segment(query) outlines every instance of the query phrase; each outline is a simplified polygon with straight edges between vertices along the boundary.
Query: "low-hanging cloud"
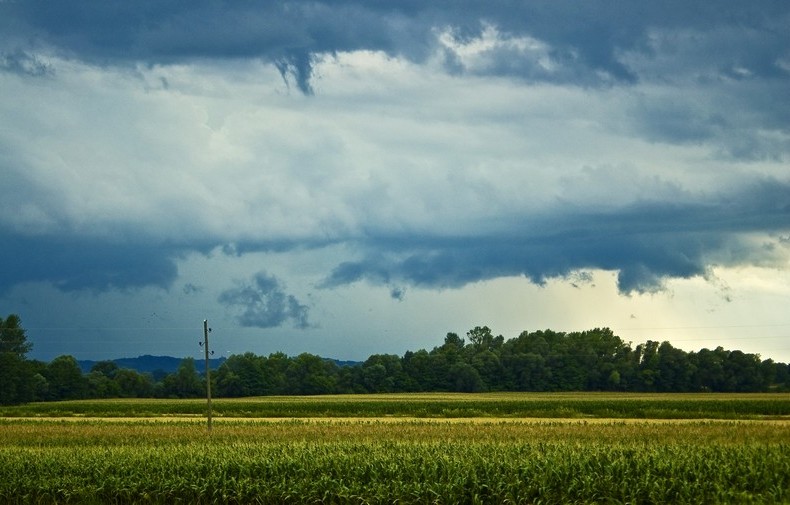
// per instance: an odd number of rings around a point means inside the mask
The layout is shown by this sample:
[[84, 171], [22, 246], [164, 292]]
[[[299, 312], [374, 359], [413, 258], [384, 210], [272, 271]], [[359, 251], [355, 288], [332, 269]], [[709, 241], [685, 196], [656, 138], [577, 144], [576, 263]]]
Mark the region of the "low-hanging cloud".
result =
[[221, 293], [218, 301], [237, 314], [236, 319], [240, 325], [246, 327], [269, 328], [280, 327], [289, 321], [297, 328], [304, 329], [309, 327], [309, 308], [298, 301], [296, 297], [287, 293], [279, 279], [263, 271], [254, 275], [251, 279]]
[[16, 285], [35, 282], [48, 282], [65, 292], [86, 290], [100, 292], [115, 289], [131, 289], [149, 286], [168, 288], [175, 280], [178, 274], [176, 262], [180, 254], [178, 250], [145, 241], [121, 242], [78, 236], [31, 236], [14, 232], [6, 232], [0, 250], [0, 294]]
[[369, 237], [362, 247], [368, 251], [363, 259], [339, 264], [320, 286], [329, 288], [364, 280], [377, 284], [405, 283], [430, 288], [457, 288], [470, 283], [499, 277], [524, 276], [538, 284], [585, 269], [600, 269], [618, 272], [618, 288], [622, 294], [662, 291], [667, 279], [678, 278], [705, 277], [712, 266], [734, 266], [752, 264], [784, 265], [790, 258], [790, 251], [780, 235], [755, 242], [753, 236], [790, 228], [790, 182], [764, 179], [732, 193], [715, 195], [697, 202], [676, 203], [646, 202], [608, 211], [588, 212], [559, 211], [543, 220], [530, 219], [531, 223], [522, 227], [516, 225], [508, 231], [463, 238], [419, 237]]

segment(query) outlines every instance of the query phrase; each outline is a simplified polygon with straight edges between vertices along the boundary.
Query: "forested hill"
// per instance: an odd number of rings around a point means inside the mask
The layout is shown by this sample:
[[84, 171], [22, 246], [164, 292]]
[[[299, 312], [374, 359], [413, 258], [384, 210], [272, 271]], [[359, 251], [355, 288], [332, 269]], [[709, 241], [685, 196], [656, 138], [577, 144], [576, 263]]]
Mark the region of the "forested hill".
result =
[[[169, 356], [161, 356], [144, 355], [133, 358], [121, 358], [110, 360], [120, 368], [131, 369], [141, 373], [150, 373], [155, 376], [159, 375], [163, 375], [176, 372], [183, 359]], [[87, 374], [100, 361], [88, 360], [78, 360], [78, 363], [83, 373]], [[209, 363], [212, 370], [216, 370], [227, 358], [223, 357], [222, 358], [210, 359]]]
[[[135, 370], [140, 373], [150, 373], [156, 378], [160, 378], [168, 374], [175, 373], [181, 364], [184, 358], [180, 358], [169, 356], [161, 356], [143, 355], [133, 358], [121, 358], [109, 360], [120, 368]], [[78, 360], [77, 363], [84, 374], [88, 374], [98, 363], [102, 363], [107, 361], [87, 360]], [[214, 359], [209, 359], [209, 365], [212, 370], [216, 370], [227, 360], [226, 356]], [[353, 366], [360, 365], [362, 362], [328, 359], [339, 366]], [[197, 366], [201, 371], [203, 370], [202, 359]]]

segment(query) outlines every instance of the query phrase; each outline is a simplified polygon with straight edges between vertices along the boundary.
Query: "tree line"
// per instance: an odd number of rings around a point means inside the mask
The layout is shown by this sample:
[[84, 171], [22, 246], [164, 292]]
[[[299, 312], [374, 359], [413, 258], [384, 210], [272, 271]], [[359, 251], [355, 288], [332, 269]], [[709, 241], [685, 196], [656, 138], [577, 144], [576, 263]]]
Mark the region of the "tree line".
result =
[[[511, 339], [495, 336], [486, 325], [468, 331], [465, 338], [449, 332], [441, 345], [429, 350], [407, 351], [404, 355], [376, 354], [359, 364], [344, 366], [307, 352], [293, 357], [280, 352], [264, 356], [248, 353], [230, 356], [211, 376], [213, 394], [218, 397], [235, 397], [277, 395], [309, 395], [343, 393], [532, 391], [731, 392], [790, 391], [790, 366], [769, 359], [761, 360], [759, 355], [718, 348], [689, 352], [673, 347], [669, 342], [648, 341], [633, 347], [605, 327], [580, 332], [526, 331]], [[60, 356], [48, 363], [25, 358], [31, 348], [18, 316], [12, 315], [0, 319], [0, 404], [69, 399], [131, 397], [188, 398], [205, 396], [205, 378], [198, 372], [194, 358], [183, 358], [177, 371], [159, 377], [120, 367], [112, 361], [97, 362], [88, 373], [83, 373], [74, 356]]]

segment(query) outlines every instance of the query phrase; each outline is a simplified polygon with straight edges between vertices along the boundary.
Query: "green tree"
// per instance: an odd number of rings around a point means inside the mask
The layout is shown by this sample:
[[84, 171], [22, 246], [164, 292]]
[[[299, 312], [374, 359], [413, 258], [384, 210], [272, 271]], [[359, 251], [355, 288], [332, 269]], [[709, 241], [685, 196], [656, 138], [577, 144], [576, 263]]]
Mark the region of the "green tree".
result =
[[212, 388], [217, 397], [241, 397], [246, 396], [244, 386], [241, 377], [232, 370], [228, 368], [223, 368], [224, 362], [218, 371], [216, 379], [217, 388]]
[[435, 347], [430, 353], [430, 365], [432, 369], [430, 373], [433, 379], [431, 390], [440, 391], [452, 391], [456, 390], [456, 386], [451, 369], [455, 364], [465, 363], [464, 349], [465, 347], [465, 341], [455, 333], [450, 332], [446, 334], [443, 346]]
[[338, 377], [337, 365], [333, 362], [309, 353], [303, 353], [292, 359], [286, 372], [291, 393], [308, 395], [329, 394], [336, 392]]
[[407, 378], [402, 368], [402, 364], [400, 359], [397, 355], [383, 354], [376, 354], [371, 356], [362, 364], [360, 372], [360, 379], [367, 392], [376, 393], [380, 393], [400, 391]]
[[27, 341], [26, 333], [21, 324], [21, 319], [16, 314], [11, 314], [6, 319], [0, 318], [0, 404], [14, 404], [23, 403], [35, 399], [35, 389], [34, 374], [31, 369], [26, 363], [26, 354], [32, 349], [32, 344]]
[[120, 392], [120, 388], [115, 381], [98, 371], [93, 370], [87, 374], [86, 378], [88, 386], [88, 396], [94, 398], [115, 398], [121, 396]]
[[21, 320], [19, 316], [15, 314], [11, 314], [4, 320], [0, 317], [0, 353], [10, 353], [22, 359], [26, 358], [26, 354], [32, 349], [32, 344], [28, 342], [25, 330], [21, 327]]
[[571, 348], [577, 351], [577, 366], [586, 369], [587, 377], [586, 390], [592, 390], [619, 389], [621, 378], [620, 370], [628, 360], [628, 356], [631, 351], [629, 346], [625, 343], [608, 328], [596, 328], [591, 330], [569, 334], [572, 339]]
[[205, 389], [204, 380], [198, 375], [194, 358], [189, 357], [182, 360], [176, 372], [165, 377], [163, 381], [163, 391], [166, 396], [180, 398], [194, 398], [199, 397], [205, 394]]
[[693, 365], [690, 364], [687, 353], [680, 349], [675, 348], [667, 341], [661, 343], [657, 351], [658, 361], [658, 375], [656, 379], [656, 384], [659, 391], [666, 392], [680, 392], [689, 391], [692, 387]]
[[643, 391], [656, 391], [659, 373], [659, 362], [658, 353], [659, 343], [656, 341], [649, 340], [644, 344], [637, 345], [636, 351], [639, 361], [636, 379], [636, 389]]
[[739, 350], [735, 350], [730, 353], [728, 358], [724, 365], [724, 369], [725, 373], [728, 377], [728, 381], [736, 392], [753, 392], [765, 390], [769, 386], [761, 369], [761, 363], [759, 355], [745, 353]]
[[[33, 370], [30, 384], [30, 389], [32, 393], [31, 401], [46, 401], [49, 397], [49, 384], [43, 373], [42, 373], [36, 369], [38, 367], [33, 367]], [[32, 365], [30, 361], [27, 365]]]
[[140, 398], [149, 397], [154, 394], [154, 383], [152, 377], [148, 374], [142, 374], [133, 369], [125, 368], [120, 368], [113, 374], [113, 381], [118, 391], [119, 396], [127, 398]]
[[498, 352], [486, 349], [474, 354], [470, 363], [477, 372], [483, 384], [482, 390], [501, 390], [504, 379], [503, 376], [503, 369]]
[[263, 363], [266, 359], [249, 352], [243, 354], [230, 356], [219, 368], [216, 375], [218, 396], [237, 397], [255, 396], [267, 394]]
[[404, 355], [402, 362], [402, 367], [404, 372], [407, 376], [407, 380], [411, 391], [433, 391], [440, 390], [441, 381], [437, 376], [437, 370], [433, 362], [433, 356], [424, 349], [421, 349], [415, 352], [407, 351]]
[[475, 348], [481, 351], [486, 350], [491, 350], [496, 346], [500, 346], [503, 340], [502, 336], [494, 337], [490, 328], [486, 326], [482, 327], [478, 326], [467, 332], [467, 336], [471, 345]]
[[108, 360], [96, 362], [92, 367], [90, 371], [86, 376], [88, 391], [88, 396], [94, 398], [115, 398], [123, 396], [121, 388], [116, 380], [114, 380], [116, 375], [120, 368], [115, 362]]
[[261, 364], [261, 369], [265, 378], [265, 390], [263, 394], [270, 394], [274, 395], [281, 394], [285, 394], [289, 391], [288, 373], [292, 360], [284, 352], [271, 353]]
[[120, 368], [114, 361], [108, 360], [96, 362], [91, 368], [91, 372], [96, 372], [101, 374], [110, 379], [112, 379]]
[[692, 378], [692, 389], [696, 391], [702, 391], [721, 392], [727, 390], [727, 382], [725, 374], [724, 365], [728, 358], [729, 353], [720, 346], [713, 350], [705, 348], [696, 353], [692, 353], [689, 359], [695, 366], [695, 372]]
[[773, 363], [774, 373], [774, 385], [778, 391], [790, 391], [790, 365], [786, 363]]
[[31, 400], [32, 395], [25, 386], [26, 383], [29, 379], [25, 366], [25, 362], [11, 353], [0, 353], [0, 404], [7, 405], [23, 403]]
[[502, 357], [504, 372], [508, 375], [509, 389], [520, 391], [546, 391], [550, 389], [551, 371], [546, 366], [544, 357], [536, 353], [528, 352], [526, 353], [507, 353]]
[[49, 391], [50, 399], [55, 400], [60, 400], [81, 399], [86, 397], [88, 392], [88, 384], [87, 380], [83, 375], [80, 367], [75, 358], [69, 355], [58, 356], [48, 364], [45, 371], [45, 377], [49, 384]]
[[453, 351], [460, 352], [464, 348], [465, 344], [464, 339], [460, 338], [456, 333], [450, 332], [446, 334], [444, 345], [440, 349], [447, 351]]
[[456, 392], [478, 392], [483, 390], [485, 385], [478, 372], [472, 365], [464, 362], [459, 362], [450, 366], [449, 371], [449, 376], [452, 386], [452, 390]]

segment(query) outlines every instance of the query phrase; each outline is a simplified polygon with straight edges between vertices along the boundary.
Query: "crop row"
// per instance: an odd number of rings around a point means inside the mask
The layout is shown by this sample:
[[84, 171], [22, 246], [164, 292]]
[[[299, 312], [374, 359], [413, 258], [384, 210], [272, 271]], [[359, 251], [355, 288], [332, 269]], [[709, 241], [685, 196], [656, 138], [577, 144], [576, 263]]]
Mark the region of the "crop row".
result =
[[587, 424], [582, 422], [528, 423], [500, 422], [329, 422], [303, 421], [218, 423], [209, 437], [198, 423], [3, 421], [0, 427], [0, 503], [307, 503], [592, 503], [784, 503], [790, 500], [790, 446], [786, 424], [712, 422]]
[[[590, 394], [583, 396], [576, 394], [562, 395], [523, 393], [519, 394], [465, 395], [376, 395], [297, 397], [261, 397], [253, 399], [220, 399], [213, 402], [214, 415], [221, 417], [371, 417], [393, 416], [439, 418], [488, 417], [602, 418], [677, 419], [738, 419], [779, 418], [790, 415], [790, 394], [738, 395], [720, 394], [698, 395], [602, 395]], [[21, 406], [0, 408], [0, 417], [27, 417], [34, 416], [144, 417], [168, 415], [203, 415], [206, 409], [205, 400], [87, 400], [79, 401], [36, 403]]]
[[486, 442], [506, 444], [518, 440], [573, 443], [583, 445], [594, 443], [642, 445], [675, 445], [690, 446], [777, 444], [790, 442], [790, 421], [625, 421], [550, 420], [542, 421], [514, 420], [401, 420], [389, 419], [218, 420], [208, 438], [204, 420], [122, 420], [116, 421], [94, 420], [0, 420], [0, 447], [38, 448], [99, 446], [106, 447], [132, 445], [142, 443], [159, 446], [205, 441], [215, 444], [226, 445], [253, 440], [260, 443], [353, 441], [362, 443], [387, 440], [393, 442], [431, 442], [449, 440], [460, 442]]

